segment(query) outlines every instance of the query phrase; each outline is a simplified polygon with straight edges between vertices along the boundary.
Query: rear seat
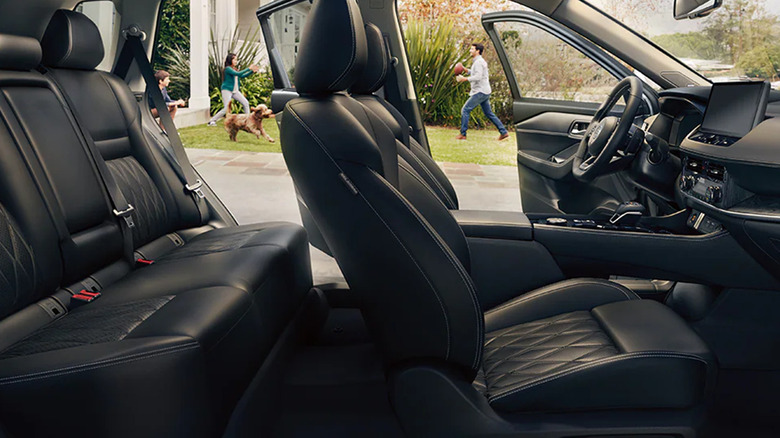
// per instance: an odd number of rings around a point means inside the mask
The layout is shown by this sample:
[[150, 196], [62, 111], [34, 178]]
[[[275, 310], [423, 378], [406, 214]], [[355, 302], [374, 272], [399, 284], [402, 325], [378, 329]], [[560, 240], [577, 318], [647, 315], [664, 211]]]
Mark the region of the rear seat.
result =
[[[55, 76], [77, 106], [88, 129], [117, 178], [124, 193], [136, 209], [135, 251], [164, 247], [155, 265], [135, 270], [122, 257], [122, 234], [100, 179], [65, 104], [49, 79], [34, 70], [41, 60], [41, 45], [32, 38], [0, 35], [0, 207], [0, 361], [0, 420], [13, 435], [141, 436], [162, 435], [213, 436], [223, 428], [233, 406], [312, 285], [306, 234], [298, 225], [277, 223], [215, 229], [213, 224], [204, 224], [197, 209], [160, 153], [146, 143], [140, 127], [138, 107], [126, 85], [109, 75], [93, 71], [94, 56], [82, 50], [103, 45], [78, 38], [98, 31], [69, 12], [58, 12], [46, 34], [63, 28], [69, 54], [55, 64]], [[95, 284], [103, 295], [93, 302], [76, 307], [68, 300], [72, 293]]]

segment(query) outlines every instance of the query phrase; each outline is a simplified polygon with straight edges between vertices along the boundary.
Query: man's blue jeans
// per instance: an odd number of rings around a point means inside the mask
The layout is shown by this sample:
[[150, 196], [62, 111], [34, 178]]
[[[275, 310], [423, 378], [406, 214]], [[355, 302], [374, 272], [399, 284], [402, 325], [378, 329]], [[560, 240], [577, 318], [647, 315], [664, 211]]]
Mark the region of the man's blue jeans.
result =
[[489, 103], [490, 94], [477, 93], [474, 95], [470, 96], [464, 105], [461, 112], [461, 128], [460, 133], [465, 136], [468, 129], [470, 114], [477, 106], [481, 106], [483, 112], [486, 116], [496, 127], [502, 135], [507, 133], [507, 131], [503, 124], [493, 112]]

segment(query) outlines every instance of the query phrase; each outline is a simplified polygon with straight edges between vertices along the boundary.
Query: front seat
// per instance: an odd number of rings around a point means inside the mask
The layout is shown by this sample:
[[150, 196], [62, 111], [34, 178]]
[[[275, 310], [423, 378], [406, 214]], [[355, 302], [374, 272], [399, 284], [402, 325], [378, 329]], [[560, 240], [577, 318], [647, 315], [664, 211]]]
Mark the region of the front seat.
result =
[[367, 61], [366, 33], [355, 0], [316, 0], [304, 28], [295, 71], [295, 83], [301, 97], [287, 103], [281, 127], [281, 145], [290, 173], [361, 305], [363, 316], [385, 358], [391, 380], [391, 400], [404, 429], [414, 435], [513, 434], [543, 430], [547, 436], [607, 435], [628, 433], [693, 436], [708, 396], [716, 368], [714, 358], [702, 340], [675, 313], [660, 303], [642, 300], [619, 284], [595, 279], [568, 280], [533, 291], [483, 314], [471, 276], [468, 242], [450, 212], [423, 181], [405, 166], [399, 169], [396, 140], [388, 126], [370, 110], [344, 92], [361, 74]]
[[368, 108], [391, 129], [395, 138], [400, 142], [398, 153], [401, 158], [412, 167], [448, 209], [453, 210], [458, 210], [459, 206], [457, 195], [451, 183], [442, 170], [422, 146], [410, 134], [409, 123], [399, 111], [383, 98], [374, 93], [384, 86], [391, 66], [389, 52], [383, 38], [381, 30], [375, 24], [367, 23], [365, 27], [367, 42], [367, 64], [362, 73], [352, 85], [350, 89], [352, 96]]

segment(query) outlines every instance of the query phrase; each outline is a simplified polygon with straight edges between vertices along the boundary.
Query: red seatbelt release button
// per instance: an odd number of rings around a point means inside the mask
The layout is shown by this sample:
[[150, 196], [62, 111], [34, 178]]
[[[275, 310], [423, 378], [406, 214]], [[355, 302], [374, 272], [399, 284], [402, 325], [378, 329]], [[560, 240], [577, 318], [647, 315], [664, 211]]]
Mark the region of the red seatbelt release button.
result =
[[142, 266], [148, 266], [154, 264], [154, 262], [155, 261], [146, 259], [140, 258], [136, 260], [137, 265]]

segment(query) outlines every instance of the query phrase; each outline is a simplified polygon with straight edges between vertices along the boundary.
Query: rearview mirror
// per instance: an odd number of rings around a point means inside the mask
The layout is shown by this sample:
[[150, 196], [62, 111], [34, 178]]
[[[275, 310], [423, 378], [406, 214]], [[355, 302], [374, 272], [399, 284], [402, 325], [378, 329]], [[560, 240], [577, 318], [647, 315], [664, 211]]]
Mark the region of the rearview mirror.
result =
[[723, 0], [675, 0], [674, 9], [674, 17], [676, 20], [700, 18], [709, 14], [713, 11], [721, 6]]

